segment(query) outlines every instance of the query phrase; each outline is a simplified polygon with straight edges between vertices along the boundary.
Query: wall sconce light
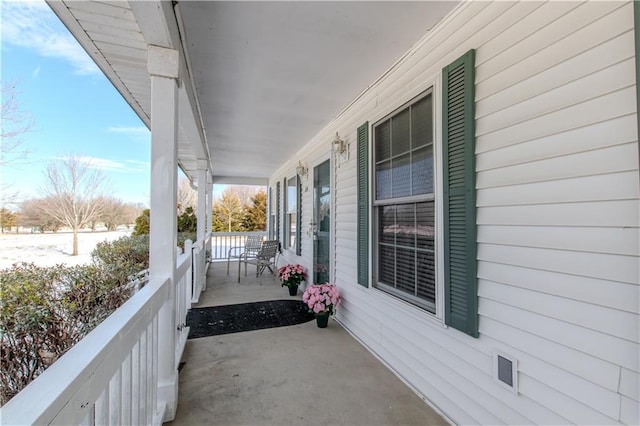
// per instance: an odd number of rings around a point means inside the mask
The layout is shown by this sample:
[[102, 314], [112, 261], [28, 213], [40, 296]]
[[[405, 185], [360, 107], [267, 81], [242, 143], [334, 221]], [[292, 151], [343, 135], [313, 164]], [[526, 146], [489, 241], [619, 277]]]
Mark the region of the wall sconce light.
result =
[[334, 139], [332, 143], [333, 149], [333, 151], [337, 154], [342, 154], [344, 153], [346, 149], [346, 145], [345, 141], [340, 138], [338, 134], [338, 132], [337, 131]]
[[299, 161], [299, 162], [296, 168], [296, 172], [299, 176], [304, 177], [306, 177], [308, 172], [308, 168], [305, 166]]

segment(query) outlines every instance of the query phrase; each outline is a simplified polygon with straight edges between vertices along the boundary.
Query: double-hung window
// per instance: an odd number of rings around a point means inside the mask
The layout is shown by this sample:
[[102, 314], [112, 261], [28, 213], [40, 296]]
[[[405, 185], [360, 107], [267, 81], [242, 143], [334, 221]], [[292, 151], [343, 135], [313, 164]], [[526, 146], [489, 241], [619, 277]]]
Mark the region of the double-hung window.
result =
[[[370, 127], [368, 121], [357, 128], [357, 282], [368, 289], [371, 277], [373, 286], [435, 314], [437, 305], [442, 310], [436, 313], [449, 326], [478, 338], [477, 253], [475, 162], [475, 52], [473, 48], [443, 69], [438, 100], [431, 89]], [[434, 184], [434, 115], [439, 116], [442, 137], [437, 146], [439, 170], [437, 191]], [[435, 115], [433, 106], [436, 101], [443, 107]], [[436, 211], [440, 213], [436, 231]], [[436, 280], [436, 270], [442, 274]], [[436, 257], [436, 246], [441, 248]], [[375, 179], [370, 186], [369, 178]], [[436, 269], [436, 258], [440, 267]]]
[[436, 305], [435, 219], [436, 201], [434, 190], [434, 139], [433, 96], [430, 90], [373, 125], [374, 171], [373, 204], [375, 225], [374, 229], [375, 253], [374, 286], [434, 313]]
[[297, 225], [297, 201], [298, 197], [297, 190], [298, 186], [296, 177], [293, 177], [287, 180], [286, 197], [286, 205], [285, 246], [287, 248], [292, 248], [296, 247]]

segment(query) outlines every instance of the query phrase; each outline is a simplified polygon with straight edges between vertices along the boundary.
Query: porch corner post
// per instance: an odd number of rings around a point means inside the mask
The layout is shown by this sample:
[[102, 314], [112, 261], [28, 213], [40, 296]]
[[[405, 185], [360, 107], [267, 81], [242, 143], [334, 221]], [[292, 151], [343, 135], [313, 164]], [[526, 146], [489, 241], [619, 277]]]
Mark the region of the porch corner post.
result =
[[202, 253], [198, 258], [199, 264], [196, 270], [198, 272], [196, 288], [203, 289], [206, 281], [206, 270], [205, 272], [206, 252], [207, 248], [205, 244], [205, 241], [207, 229], [207, 214], [206, 210], [207, 200], [207, 172], [208, 164], [207, 160], [198, 159], [197, 163], [198, 171], [198, 191], [197, 198], [198, 202], [197, 209], [197, 238], [198, 246]]
[[[213, 188], [212, 177], [211, 172], [207, 173], [207, 178], [206, 193], [207, 197], [206, 202], [206, 234], [211, 236], [212, 230], [213, 201], [213, 194], [212, 190]], [[213, 258], [212, 242], [213, 238], [209, 238], [206, 246], [206, 250], [210, 253], [211, 258]], [[203, 283], [203, 291], [207, 289], [206, 274], [206, 269], [205, 272], [205, 279]]]
[[162, 421], [174, 420], [177, 407], [178, 391], [178, 373], [175, 360], [176, 336], [175, 300], [176, 292], [175, 288], [177, 233], [177, 165], [178, 123], [178, 87], [179, 51], [156, 46], [149, 46], [147, 68], [151, 78], [151, 178], [150, 201], [150, 255], [149, 260], [150, 280], [157, 281], [169, 280], [168, 295], [158, 315], [158, 367], [157, 414], [163, 416]]

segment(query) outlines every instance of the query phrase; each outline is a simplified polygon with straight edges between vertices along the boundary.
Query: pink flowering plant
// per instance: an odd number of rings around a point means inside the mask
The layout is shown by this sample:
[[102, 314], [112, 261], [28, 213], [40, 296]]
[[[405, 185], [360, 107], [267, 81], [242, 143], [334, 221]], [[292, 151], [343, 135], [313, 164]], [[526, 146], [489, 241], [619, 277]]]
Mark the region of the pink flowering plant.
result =
[[328, 312], [330, 316], [334, 314], [337, 306], [341, 301], [338, 288], [334, 284], [326, 283], [324, 284], [312, 285], [307, 287], [303, 295], [303, 302], [307, 304], [309, 311], [318, 314]]
[[282, 283], [282, 287], [296, 287], [300, 285], [302, 281], [306, 281], [306, 273], [303, 266], [299, 264], [288, 264], [283, 266], [278, 269], [278, 276]]

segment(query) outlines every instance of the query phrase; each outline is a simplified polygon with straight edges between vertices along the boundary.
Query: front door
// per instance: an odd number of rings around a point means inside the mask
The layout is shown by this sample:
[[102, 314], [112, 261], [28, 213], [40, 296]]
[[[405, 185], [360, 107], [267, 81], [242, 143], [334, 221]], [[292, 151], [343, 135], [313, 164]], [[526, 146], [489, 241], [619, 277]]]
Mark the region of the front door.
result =
[[313, 212], [313, 243], [314, 250], [313, 257], [313, 281], [316, 285], [330, 281], [330, 245], [331, 223], [330, 216], [331, 199], [330, 176], [330, 159], [326, 161], [315, 167], [313, 173], [314, 184], [313, 189], [313, 197], [314, 201]]

